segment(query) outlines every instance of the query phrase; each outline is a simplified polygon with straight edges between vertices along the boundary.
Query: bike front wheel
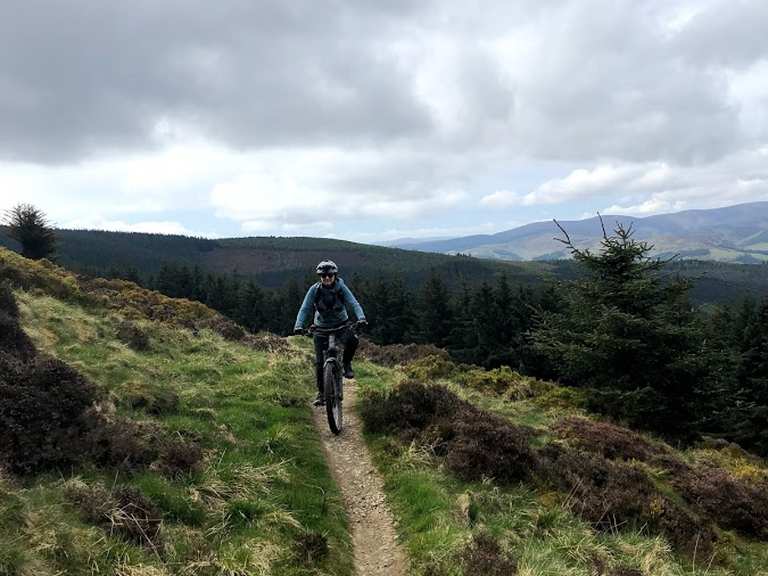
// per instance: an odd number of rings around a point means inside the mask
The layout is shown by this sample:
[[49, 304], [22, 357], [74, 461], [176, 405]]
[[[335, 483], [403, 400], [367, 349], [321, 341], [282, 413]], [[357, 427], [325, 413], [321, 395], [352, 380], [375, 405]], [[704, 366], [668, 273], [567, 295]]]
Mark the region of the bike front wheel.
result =
[[338, 435], [342, 429], [342, 401], [341, 394], [342, 376], [340, 366], [334, 362], [327, 362], [324, 368], [324, 390], [326, 410], [328, 419], [329, 427], [333, 434]]

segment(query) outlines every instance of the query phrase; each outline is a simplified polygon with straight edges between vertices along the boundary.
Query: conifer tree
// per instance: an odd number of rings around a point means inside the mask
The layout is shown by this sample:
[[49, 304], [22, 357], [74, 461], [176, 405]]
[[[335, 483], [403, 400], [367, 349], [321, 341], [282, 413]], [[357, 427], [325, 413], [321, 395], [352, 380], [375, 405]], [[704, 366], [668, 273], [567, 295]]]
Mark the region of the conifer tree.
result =
[[453, 320], [449, 300], [448, 290], [436, 271], [432, 270], [422, 290], [422, 302], [421, 329], [423, 340], [443, 347], [446, 344]]
[[652, 245], [632, 239], [632, 228], [618, 224], [614, 234], [604, 233], [599, 254], [576, 248], [565, 230], [561, 240], [587, 274], [586, 278], [570, 284], [564, 295], [566, 307], [563, 311], [543, 313], [533, 334], [534, 348], [547, 357], [564, 383], [592, 388], [592, 407], [640, 426], [678, 437], [686, 435], [693, 417], [695, 383], [701, 372], [697, 355], [699, 342], [687, 298], [688, 284], [680, 280], [661, 277], [666, 262], [649, 257]]
[[8, 229], [8, 235], [21, 244], [23, 256], [36, 260], [52, 257], [56, 249], [56, 240], [54, 231], [43, 212], [32, 205], [21, 203], [6, 212], [4, 222]]

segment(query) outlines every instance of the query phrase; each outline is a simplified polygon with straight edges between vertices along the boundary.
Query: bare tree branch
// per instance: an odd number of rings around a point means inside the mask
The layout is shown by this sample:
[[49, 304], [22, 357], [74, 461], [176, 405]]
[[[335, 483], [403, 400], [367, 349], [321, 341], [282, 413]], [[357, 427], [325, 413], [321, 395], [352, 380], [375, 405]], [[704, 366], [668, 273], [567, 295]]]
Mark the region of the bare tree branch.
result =
[[601, 215], [598, 210], [597, 215], [601, 225], [604, 240], [608, 240], [608, 237], [606, 232], [605, 225], [603, 219]]
[[571, 249], [575, 249], [575, 248], [567, 232], [563, 227], [557, 220], [553, 218], [553, 221], [563, 234], [565, 236], [565, 240], [560, 238], [554, 237], [553, 239], [567, 246]]

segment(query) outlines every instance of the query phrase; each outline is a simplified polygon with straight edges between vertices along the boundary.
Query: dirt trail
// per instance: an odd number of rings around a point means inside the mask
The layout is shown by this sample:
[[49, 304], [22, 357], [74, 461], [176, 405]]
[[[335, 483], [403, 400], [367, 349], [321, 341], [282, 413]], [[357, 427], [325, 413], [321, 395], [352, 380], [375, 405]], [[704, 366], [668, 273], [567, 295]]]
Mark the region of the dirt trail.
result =
[[342, 492], [351, 526], [354, 549], [355, 568], [358, 576], [404, 576], [407, 566], [405, 555], [398, 542], [393, 518], [386, 503], [383, 488], [383, 482], [374, 467], [362, 436], [361, 425], [356, 413], [356, 387], [353, 381], [345, 381], [343, 432], [338, 436], [333, 436], [328, 427], [325, 408], [313, 409], [315, 424], [319, 431], [330, 467]]

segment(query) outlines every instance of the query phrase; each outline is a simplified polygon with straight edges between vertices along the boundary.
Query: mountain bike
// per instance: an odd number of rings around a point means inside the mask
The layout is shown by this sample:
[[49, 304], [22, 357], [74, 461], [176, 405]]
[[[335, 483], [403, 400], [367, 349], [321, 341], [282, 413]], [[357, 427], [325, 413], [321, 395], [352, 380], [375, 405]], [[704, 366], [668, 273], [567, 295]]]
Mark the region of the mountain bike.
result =
[[325, 405], [329, 427], [333, 434], [339, 435], [343, 426], [343, 413], [342, 409], [343, 393], [343, 369], [340, 350], [336, 340], [338, 334], [343, 331], [349, 329], [357, 336], [361, 325], [358, 321], [354, 323], [345, 324], [335, 328], [326, 329], [311, 325], [307, 331], [307, 335], [317, 335], [328, 336], [328, 345], [324, 352], [323, 375]]

